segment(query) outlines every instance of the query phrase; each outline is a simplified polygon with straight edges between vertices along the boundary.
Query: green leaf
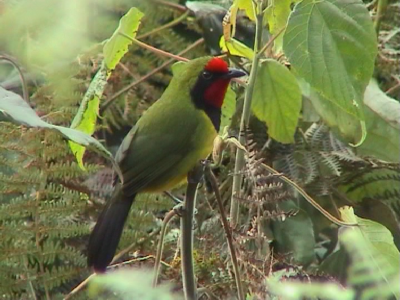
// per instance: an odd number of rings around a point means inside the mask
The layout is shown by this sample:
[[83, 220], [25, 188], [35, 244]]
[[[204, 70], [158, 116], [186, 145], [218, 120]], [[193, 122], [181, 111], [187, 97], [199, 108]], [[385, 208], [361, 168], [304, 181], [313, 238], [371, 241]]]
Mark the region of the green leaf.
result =
[[290, 143], [294, 142], [294, 135], [300, 114], [301, 104], [301, 91], [295, 78], [287, 68], [274, 60], [265, 60], [260, 64], [257, 75], [252, 102], [252, 109], [254, 113], [258, 118], [266, 123], [268, 127], [268, 134], [276, 140], [282, 143]]
[[255, 21], [255, 15], [254, 13], [252, 0], [234, 0], [232, 7], [235, 8], [237, 7], [239, 9], [244, 10], [246, 14], [249, 18], [250, 20]]
[[382, 225], [373, 221], [357, 217], [354, 213], [352, 208], [342, 208], [340, 210], [343, 220], [347, 222], [354, 220], [358, 221], [359, 227], [344, 227], [339, 230], [339, 241], [343, 244], [351, 258], [352, 262], [348, 272], [348, 284], [360, 288], [360, 299], [387, 299], [392, 296], [396, 296], [397, 300], [400, 296], [400, 287], [398, 283], [400, 278], [400, 271], [398, 266], [400, 265], [400, 254], [393, 242], [393, 238], [389, 230]]
[[[304, 0], [295, 6], [294, 10], [290, 16], [283, 42], [283, 49], [295, 72], [301, 77], [305, 79], [318, 94], [322, 96], [321, 101], [326, 101], [326, 110], [343, 112], [359, 120], [364, 120], [362, 105], [363, 94], [373, 72], [375, 57], [377, 53], [377, 45], [376, 36], [370, 16], [362, 1], [334, 0]], [[360, 136], [359, 131], [355, 128], [351, 135], [355, 138]]]
[[91, 280], [89, 284], [88, 293], [90, 298], [98, 297], [99, 293], [105, 290], [109, 290], [118, 295], [118, 299], [124, 299], [129, 300], [133, 299], [150, 300], [156, 299], [165, 300], [182, 299], [176, 293], [172, 294], [171, 289], [168, 285], [162, 285], [155, 287], [152, 286], [152, 273], [144, 270], [137, 270], [132, 269], [128, 270], [120, 270], [108, 273], [104, 275], [98, 275]]
[[364, 97], [366, 123], [368, 134], [366, 140], [361, 146], [357, 148], [357, 153], [363, 155], [373, 156], [379, 159], [394, 162], [400, 162], [400, 103], [389, 97], [381, 90], [374, 79], [367, 87]]
[[[105, 87], [107, 83], [107, 71], [103, 62], [102, 66], [93, 79], [85, 95], [84, 96], [79, 109], [72, 122], [71, 128], [81, 131], [90, 135], [94, 133], [96, 125], [98, 112], [99, 108], [100, 99], [103, 93]], [[84, 170], [83, 161], [83, 156], [85, 152], [85, 148], [78, 144], [72, 141], [69, 141], [70, 148], [76, 158], [79, 165]]]
[[[303, 82], [301, 86], [304, 96], [311, 102], [312, 106], [325, 123], [336, 133], [341, 137], [347, 140], [347, 142], [354, 143], [361, 138], [362, 133], [360, 131], [360, 121], [356, 119], [351, 115], [347, 113], [342, 110], [337, 109], [333, 109], [329, 101], [313, 89], [309, 87], [309, 84]], [[307, 90], [308, 85], [308, 92]]]
[[[137, 8], [131, 8], [128, 13], [121, 18], [119, 26], [110, 39], [106, 43], [103, 50], [104, 54], [104, 60], [98, 72], [97, 72], [84, 96], [79, 109], [71, 124], [71, 128], [77, 129], [90, 135], [94, 133], [96, 126], [100, 100], [104, 91], [107, 81], [110, 76], [112, 71], [126, 52], [128, 51], [128, 46], [133, 42], [118, 33], [123, 33], [133, 38], [135, 37], [141, 19], [143, 15]], [[83, 156], [85, 152], [85, 148], [70, 140], [69, 144], [71, 149], [75, 156], [80, 167], [84, 170], [83, 163]]]
[[283, 221], [275, 221], [272, 225], [274, 237], [278, 251], [282, 253], [292, 253], [295, 262], [302, 265], [306, 265], [312, 262], [315, 258], [315, 239], [312, 221], [306, 212], [298, 207], [293, 201], [286, 201], [280, 205], [281, 209], [285, 211], [298, 211], [296, 215], [288, 218]]
[[[296, 1], [290, 0], [271, 0], [265, 14], [269, 27], [270, 33], [275, 35], [286, 26], [291, 10], [291, 4]], [[281, 34], [274, 40], [274, 47], [275, 53], [282, 52], [283, 42], [283, 34]]]
[[221, 110], [221, 117], [220, 132], [219, 132], [221, 135], [225, 127], [230, 125], [231, 123], [232, 117], [235, 112], [236, 108], [236, 95], [234, 91], [233, 91], [231, 87], [229, 87], [225, 95], [224, 101]]
[[132, 42], [131, 40], [119, 34], [122, 33], [132, 38], [135, 38], [143, 13], [136, 8], [131, 8], [128, 13], [123, 16], [120, 21], [119, 26], [110, 39], [106, 43], [103, 50], [104, 55], [104, 59], [106, 66], [109, 70], [113, 70], [119, 62], [123, 56], [127, 53], [128, 49]]
[[254, 54], [253, 50], [248, 47], [244, 44], [239, 41], [232, 38], [227, 41], [225, 41], [224, 36], [221, 36], [220, 43], [221, 50], [224, 52], [228, 52], [232, 55], [243, 57], [244, 57], [250, 60], [253, 60], [254, 56]]
[[0, 121], [6, 121], [24, 125], [30, 127], [46, 128], [59, 131], [60, 133], [70, 141], [88, 148], [97, 152], [112, 162], [118, 174], [122, 173], [121, 172], [113, 158], [111, 153], [96, 139], [78, 130], [50, 124], [42, 120], [28, 104], [18, 95], [12, 92], [6, 90], [0, 87]]

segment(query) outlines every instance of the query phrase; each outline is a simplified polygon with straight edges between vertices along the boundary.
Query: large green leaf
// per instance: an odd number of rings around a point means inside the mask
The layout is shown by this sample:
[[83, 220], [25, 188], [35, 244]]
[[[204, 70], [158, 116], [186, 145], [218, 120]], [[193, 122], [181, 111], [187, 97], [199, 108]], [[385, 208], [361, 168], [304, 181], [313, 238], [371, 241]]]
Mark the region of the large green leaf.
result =
[[341, 212], [342, 219], [347, 222], [358, 223], [359, 227], [341, 228], [339, 232], [339, 241], [343, 244], [351, 258], [352, 262], [348, 272], [348, 284], [361, 289], [360, 299], [388, 299], [393, 296], [400, 299], [400, 288], [399, 284], [400, 274], [400, 254], [393, 241], [393, 238], [389, 230], [380, 224], [369, 220], [360, 218], [354, 215], [352, 208], [343, 208]]
[[254, 92], [252, 102], [252, 109], [254, 113], [258, 118], [266, 123], [268, 127], [268, 134], [277, 141], [284, 143], [292, 143], [294, 140], [294, 135], [298, 121], [301, 107], [301, 92], [296, 79], [286, 67], [274, 60], [264, 60], [259, 66], [256, 80], [254, 88]]
[[116, 169], [117, 173], [120, 174], [120, 171], [111, 154], [99, 141], [83, 132], [75, 129], [50, 124], [42, 120], [28, 104], [18, 95], [12, 92], [6, 90], [0, 87], [0, 121], [6, 121], [24, 125], [30, 127], [35, 127], [51, 129], [59, 131], [60, 133], [70, 141], [88, 148], [97, 152], [111, 161]]
[[[364, 120], [362, 102], [364, 91], [372, 75], [377, 48], [376, 36], [370, 16], [362, 1], [354, 0], [304, 0], [295, 6], [294, 10], [290, 16], [283, 43], [283, 49], [295, 72], [301, 77], [305, 79], [318, 94], [322, 96], [321, 101], [326, 101], [326, 109], [334, 111], [341, 111], [359, 120]], [[357, 129], [340, 128], [341, 131], [345, 131], [355, 139], [361, 137]], [[340, 126], [345, 126], [341, 122]]]
[[[106, 43], [103, 49], [104, 56], [104, 60], [99, 70], [93, 79], [82, 101], [79, 109], [70, 127], [79, 130], [91, 135], [94, 133], [96, 125], [100, 100], [112, 70], [116, 67], [120, 60], [127, 51], [129, 46], [133, 42], [125, 36], [119, 35], [122, 33], [133, 38], [135, 37], [143, 14], [137, 8], [131, 8], [126, 15], [121, 18], [119, 26], [110, 39]], [[83, 168], [83, 164], [82, 160], [86, 148], [71, 141], [69, 141], [70, 147], [76, 158], [81, 168]]]
[[[308, 90], [308, 94], [306, 91], [306, 85], [310, 86], [306, 83], [301, 85], [303, 94], [307, 99], [311, 102], [312, 106], [310, 110], [315, 110], [322, 119], [339, 137], [343, 137], [347, 142], [354, 143], [362, 138], [362, 133], [360, 129], [360, 122], [352, 115], [342, 110], [336, 109], [332, 109], [332, 105], [330, 103], [326, 98], [319, 94], [313, 89], [309, 87]], [[307, 111], [302, 113], [311, 114]]]

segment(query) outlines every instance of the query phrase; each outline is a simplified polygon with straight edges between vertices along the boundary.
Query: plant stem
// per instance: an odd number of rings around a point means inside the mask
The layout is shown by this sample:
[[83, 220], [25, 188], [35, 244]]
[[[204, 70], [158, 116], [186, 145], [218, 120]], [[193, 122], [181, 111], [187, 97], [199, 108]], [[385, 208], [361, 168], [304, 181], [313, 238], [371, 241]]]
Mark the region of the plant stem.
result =
[[217, 180], [211, 170], [209, 165], [207, 165], [205, 170], [206, 170], [205, 174], [210, 182], [215, 195], [220, 213], [221, 219], [227, 240], [231, 258], [233, 267], [238, 294], [238, 300], [245, 300], [244, 295], [243, 288], [240, 277], [240, 271], [238, 262], [233, 242], [233, 238], [229, 224], [227, 220], [222, 199], [220, 193], [218, 185]]
[[[262, 23], [263, 19], [263, 15], [261, 12], [262, 1], [258, 0], [255, 8], [256, 14], [256, 32], [254, 48], [254, 57], [249, 77], [249, 81], [246, 89], [243, 109], [240, 126], [239, 141], [241, 144], [245, 144], [245, 131], [249, 124], [251, 109], [251, 102], [254, 89], [260, 56], [259, 54], [259, 50], [263, 27]], [[236, 227], [239, 219], [239, 203], [238, 199], [240, 194], [242, 178], [243, 178], [242, 172], [245, 162], [244, 155], [244, 151], [238, 148], [236, 154], [235, 166], [233, 180], [230, 213], [230, 223], [232, 227]]]
[[181, 253], [182, 275], [184, 295], [186, 300], [197, 300], [197, 286], [195, 278], [194, 270], [193, 247], [193, 220], [196, 198], [197, 187], [203, 173], [203, 168], [201, 164], [197, 164], [188, 175], [188, 182], [182, 215], [180, 224], [181, 234]]
[[167, 227], [169, 223], [176, 214], [177, 214], [175, 209], [172, 209], [165, 217], [163, 221], [163, 222], [159, 239], [155, 261], [154, 267], [154, 271], [153, 286], [155, 287], [157, 284], [159, 271], [160, 269], [160, 264], [163, 250], [164, 240], [165, 235]]

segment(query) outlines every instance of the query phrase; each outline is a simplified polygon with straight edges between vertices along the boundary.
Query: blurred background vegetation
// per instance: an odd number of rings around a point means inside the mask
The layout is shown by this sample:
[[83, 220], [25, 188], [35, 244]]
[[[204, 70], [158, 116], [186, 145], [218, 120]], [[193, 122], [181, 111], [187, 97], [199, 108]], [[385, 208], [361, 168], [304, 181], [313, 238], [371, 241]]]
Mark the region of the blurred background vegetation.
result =
[[[265, 125], [253, 116], [248, 134], [245, 180], [241, 201], [243, 210], [242, 226], [234, 231], [243, 278], [249, 299], [274, 299], [270, 292], [283, 295], [280, 282], [315, 284], [313, 290], [291, 285], [302, 296], [310, 298], [325, 294], [330, 283], [335, 287], [351, 286], [355, 294], [342, 295], [348, 299], [388, 299], [399, 292], [393, 291], [398, 274], [379, 260], [380, 252], [388, 247], [397, 255], [400, 244], [400, 192], [399, 147], [393, 139], [391, 147], [372, 141], [365, 153], [357, 153], [317, 118], [313, 121], [300, 120], [295, 144], [285, 145], [269, 139]], [[80, 169], [66, 142], [55, 132], [0, 122], [0, 296], [5, 299], [62, 299], [91, 273], [86, 267], [86, 245], [89, 232], [111, 191], [112, 170], [109, 163], [94, 153], [87, 152], [84, 158], [86, 171]], [[0, 54], [9, 56], [18, 62], [25, 75], [29, 92], [29, 104], [42, 119], [50, 123], [68, 127], [78, 110], [80, 102], [101, 62], [103, 41], [110, 37], [117, 27], [120, 19], [131, 7], [138, 7], [144, 14], [137, 38], [155, 47], [190, 59], [210, 54], [221, 54], [219, 40], [222, 33], [222, 20], [231, 3], [223, 0], [204, 3], [162, 0], [79, 0], [9, 0], [0, 2]], [[158, 99], [171, 78], [170, 58], [154, 54], [133, 44], [110, 78], [101, 102], [98, 125], [94, 136], [114, 152], [125, 135], [147, 108]], [[214, 196], [204, 183], [199, 193], [195, 233], [196, 274], [199, 286], [205, 289], [204, 299], [230, 299], [235, 296], [235, 285], [224, 235], [219, 219]], [[135, 269], [152, 267], [162, 218], [175, 204], [163, 195], [141, 195], [136, 201], [118, 249], [129, 249], [119, 260]], [[378, 18], [377, 28], [379, 48], [374, 75], [377, 85], [370, 87], [377, 97], [388, 97], [400, 102], [399, 54], [400, 50], [400, 4], [389, 0], [384, 14]], [[292, 189], [257, 165], [259, 159], [293, 179], [326, 209], [334, 215], [339, 216], [338, 207], [350, 204], [373, 230], [364, 233], [373, 245], [381, 245], [369, 256], [363, 256], [362, 238], [340, 231], [308, 204]], [[178, 247], [178, 220], [168, 230], [163, 259], [162, 282], [170, 282], [176, 293], [181, 286]], [[235, 150], [227, 148], [221, 168], [216, 170], [224, 203], [229, 203]], [[0, 87], [23, 95], [19, 73], [3, 59], [0, 63]], [[253, 22], [244, 14], [239, 14], [236, 38], [253, 48], [255, 30]], [[235, 86], [238, 102], [230, 131], [233, 136], [238, 132], [238, 117], [243, 99], [243, 88]], [[375, 20], [381, 1], [363, 1]], [[380, 267], [382, 276], [372, 277], [371, 256]], [[70, 298], [85, 299], [89, 296], [81, 290]], [[375, 229], [385, 241], [370, 238]], [[233, 56], [232, 61], [239, 62], [247, 69], [248, 63]], [[117, 294], [105, 294], [104, 299], [121, 298]], [[378, 124], [385, 135], [387, 122]], [[256, 219], [258, 206], [263, 208], [263, 214]], [[258, 193], [251, 189], [252, 185], [259, 185]], [[139, 279], [132, 274], [132, 285]], [[143, 282], [143, 290], [151, 287]]]

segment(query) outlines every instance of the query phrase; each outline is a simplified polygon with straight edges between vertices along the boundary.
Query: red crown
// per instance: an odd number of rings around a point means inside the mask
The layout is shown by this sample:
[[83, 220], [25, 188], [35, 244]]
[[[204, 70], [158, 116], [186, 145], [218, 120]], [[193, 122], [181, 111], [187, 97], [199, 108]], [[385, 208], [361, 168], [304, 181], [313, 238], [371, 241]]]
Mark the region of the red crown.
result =
[[222, 73], [226, 73], [230, 70], [228, 70], [228, 65], [225, 61], [220, 58], [216, 57], [213, 57], [207, 64], [205, 67], [205, 70], [211, 72]]

